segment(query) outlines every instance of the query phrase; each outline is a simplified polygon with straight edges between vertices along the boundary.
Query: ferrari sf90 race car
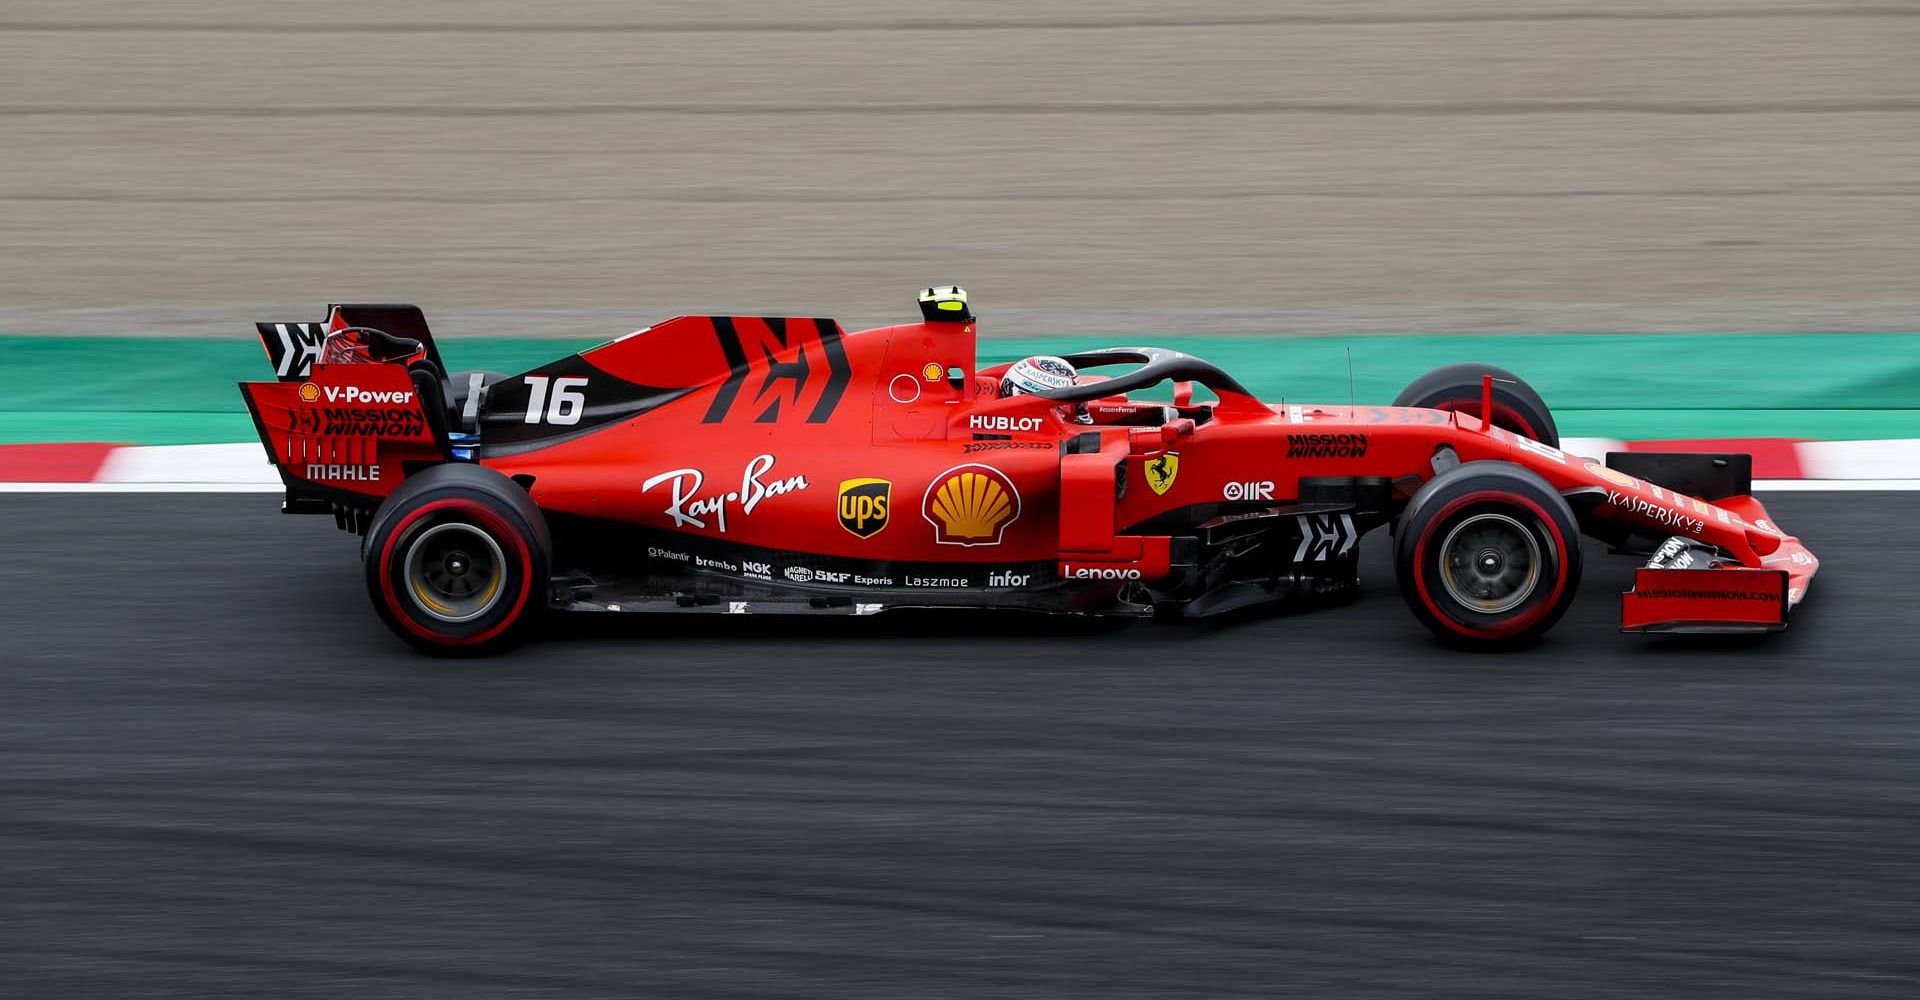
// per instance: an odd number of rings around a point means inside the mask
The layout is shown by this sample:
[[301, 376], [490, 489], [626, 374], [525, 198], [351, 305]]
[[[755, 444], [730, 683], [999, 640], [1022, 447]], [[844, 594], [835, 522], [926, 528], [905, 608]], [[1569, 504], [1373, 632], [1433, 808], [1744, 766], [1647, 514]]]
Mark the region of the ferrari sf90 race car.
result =
[[898, 608], [1012, 608], [1054, 613], [1198, 618], [1271, 605], [1333, 602], [1356, 593], [1358, 541], [1371, 530], [1390, 526], [1398, 585], [1412, 614], [1448, 644], [1479, 648], [1521, 645], [1545, 633], [1567, 609], [1580, 582], [1583, 534], [1644, 559], [1621, 606], [1626, 632], [1769, 631], [1783, 628], [1819, 564], [1750, 494], [1751, 459], [1739, 454], [1567, 454], [1543, 400], [1515, 375], [1478, 363], [1447, 366], [1414, 380], [1391, 406], [1262, 402], [1217, 366], [1178, 351], [1133, 346], [1074, 354], [1033, 372], [1034, 389], [1003, 395], [1008, 366], [976, 366], [976, 321], [963, 290], [948, 286], [921, 293], [919, 322], [848, 333], [828, 318], [681, 316], [519, 374], [448, 371], [417, 307], [337, 304], [324, 322], [257, 325], [277, 378], [239, 386], [285, 489], [284, 512], [327, 515], [360, 538], [366, 585], [377, 613], [400, 637], [431, 653], [476, 653], [502, 648], [546, 612], [867, 615]]

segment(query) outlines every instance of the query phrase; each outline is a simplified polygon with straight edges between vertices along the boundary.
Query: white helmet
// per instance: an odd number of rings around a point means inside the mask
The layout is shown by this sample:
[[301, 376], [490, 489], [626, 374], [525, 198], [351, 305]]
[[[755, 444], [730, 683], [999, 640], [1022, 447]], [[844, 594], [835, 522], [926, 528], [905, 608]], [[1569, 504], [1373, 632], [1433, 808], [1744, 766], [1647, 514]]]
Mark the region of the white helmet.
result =
[[1032, 356], [1014, 363], [1000, 380], [999, 397], [1004, 398], [1019, 394], [1030, 394], [1067, 388], [1077, 384], [1077, 372], [1068, 362], [1056, 356]]

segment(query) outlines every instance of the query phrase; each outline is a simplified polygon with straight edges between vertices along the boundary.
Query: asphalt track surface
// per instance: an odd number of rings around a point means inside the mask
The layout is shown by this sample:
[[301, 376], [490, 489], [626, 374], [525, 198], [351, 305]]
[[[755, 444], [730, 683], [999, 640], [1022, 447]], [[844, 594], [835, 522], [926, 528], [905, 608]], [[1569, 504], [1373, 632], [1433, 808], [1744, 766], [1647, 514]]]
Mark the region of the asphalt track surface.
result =
[[7, 609], [0, 705], [0, 994], [28, 996], [655, 996], [667, 997], [1316, 996], [1914, 996], [1920, 968], [1920, 682], [1913, 611], [1911, 494], [1774, 494], [1771, 509], [1825, 560], [1814, 594], [1787, 635], [1732, 647], [1627, 639], [1610, 630], [1627, 563], [1591, 552], [1583, 598], [1543, 648], [1483, 659], [1438, 650], [1398, 601], [1378, 536], [1362, 562], [1368, 597], [1343, 609], [1215, 627], [1078, 627], [1016, 617], [764, 623], [594, 619], [507, 657], [460, 665], [417, 658], [377, 625], [358, 582], [353, 545], [324, 519], [283, 519], [272, 496], [10, 496], [0, 499], [0, 595]]

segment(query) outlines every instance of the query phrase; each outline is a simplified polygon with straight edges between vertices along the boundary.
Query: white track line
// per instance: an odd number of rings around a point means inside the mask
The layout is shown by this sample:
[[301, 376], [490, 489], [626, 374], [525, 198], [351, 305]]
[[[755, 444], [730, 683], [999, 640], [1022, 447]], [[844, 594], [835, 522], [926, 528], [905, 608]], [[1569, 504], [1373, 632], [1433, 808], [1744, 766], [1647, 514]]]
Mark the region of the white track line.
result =
[[1802, 473], [1810, 477], [1873, 478], [1887, 479], [1920, 477], [1920, 441], [1908, 439], [1888, 441], [1807, 441], [1796, 445]]
[[1620, 440], [1597, 438], [1579, 438], [1563, 438], [1560, 443], [1561, 449], [1569, 454], [1601, 460], [1610, 452], [1626, 450], [1626, 444]]
[[92, 481], [99, 483], [133, 484], [142, 483], [162, 484], [173, 483], [261, 485], [278, 488], [281, 483], [263, 448], [257, 443], [119, 447], [110, 452]]
[[1920, 479], [1802, 479], [1798, 480], [1755, 480], [1752, 485], [1755, 493], [1768, 492], [1901, 492], [1920, 491]]
[[57, 483], [0, 482], [0, 493], [278, 493], [283, 491], [283, 485], [277, 481], [270, 483], [197, 482], [81, 482]]

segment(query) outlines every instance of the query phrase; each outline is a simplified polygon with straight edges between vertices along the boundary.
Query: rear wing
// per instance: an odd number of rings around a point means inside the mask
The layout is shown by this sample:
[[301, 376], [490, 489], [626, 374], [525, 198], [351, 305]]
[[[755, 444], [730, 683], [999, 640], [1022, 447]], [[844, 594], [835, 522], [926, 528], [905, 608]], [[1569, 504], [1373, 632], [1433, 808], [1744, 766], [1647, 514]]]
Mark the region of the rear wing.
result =
[[[414, 470], [447, 461], [453, 454], [445, 379], [420, 310], [412, 306], [333, 306], [326, 324], [257, 323], [276, 380], [238, 383], [268, 457], [287, 488], [284, 510], [289, 513], [334, 513], [341, 528], [362, 532], [373, 509]], [[379, 321], [395, 329], [372, 326]]]
[[371, 328], [396, 337], [417, 341], [425, 349], [425, 358], [441, 373], [445, 368], [420, 307], [404, 304], [336, 304], [329, 306], [327, 319], [320, 322], [256, 322], [256, 330], [279, 381], [304, 381], [320, 358], [328, 334], [351, 328]]

